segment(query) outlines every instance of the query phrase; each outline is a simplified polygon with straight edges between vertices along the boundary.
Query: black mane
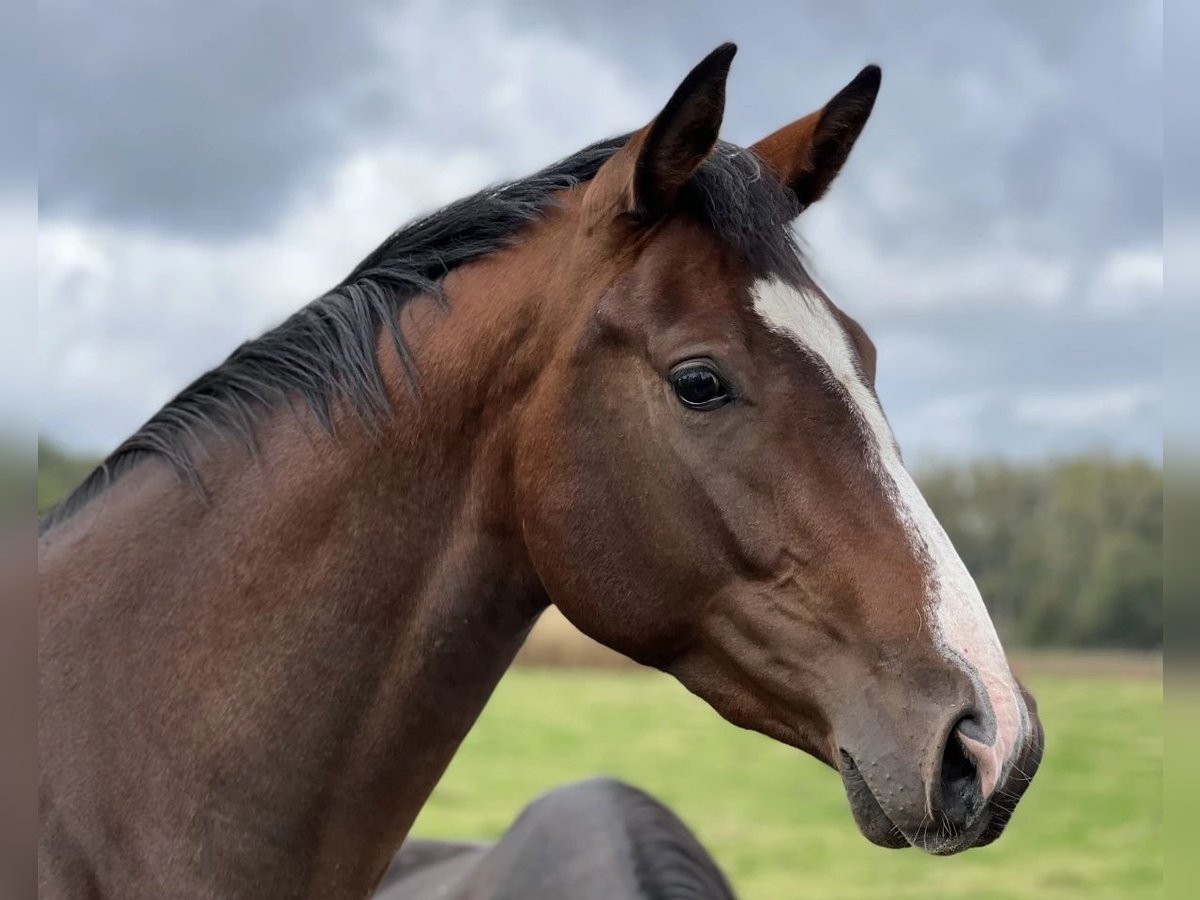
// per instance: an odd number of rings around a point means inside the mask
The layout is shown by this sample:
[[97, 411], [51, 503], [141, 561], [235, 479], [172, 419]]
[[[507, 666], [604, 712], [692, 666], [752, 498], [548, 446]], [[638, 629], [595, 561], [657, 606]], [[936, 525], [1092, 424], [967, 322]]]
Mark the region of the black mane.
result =
[[[546, 212], [558, 193], [591, 179], [603, 163], [629, 139], [627, 135], [599, 142], [529, 177], [483, 190], [413, 222], [389, 236], [335, 288], [293, 314], [274, 330], [241, 345], [220, 365], [192, 382], [121, 445], [39, 524], [41, 533], [67, 518], [124, 473], [149, 456], [162, 457], [181, 478], [202, 490], [196, 464], [206, 434], [230, 434], [253, 451], [255, 427], [264, 415], [295, 398], [308, 405], [326, 430], [331, 430], [333, 402], [344, 396], [367, 419], [385, 414], [388, 405], [376, 355], [376, 342], [381, 328], [388, 331], [409, 374], [415, 377], [415, 366], [399, 327], [397, 311], [416, 295], [429, 294], [441, 301], [440, 282], [453, 269], [511, 245], [522, 228]], [[787, 225], [798, 211], [793, 195], [749, 152], [721, 142], [691, 181], [681, 198], [759, 270], [776, 270], [797, 264]]]

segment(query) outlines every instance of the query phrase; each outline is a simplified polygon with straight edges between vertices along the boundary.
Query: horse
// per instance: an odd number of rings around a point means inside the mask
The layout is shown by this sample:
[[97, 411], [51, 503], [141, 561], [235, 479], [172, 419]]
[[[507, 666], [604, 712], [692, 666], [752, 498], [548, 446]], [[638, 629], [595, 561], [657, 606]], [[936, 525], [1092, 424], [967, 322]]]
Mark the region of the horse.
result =
[[735, 900], [724, 874], [690, 831], [667, 807], [639, 789], [610, 778], [598, 778], [552, 790], [528, 805], [498, 843], [493, 846], [457, 842], [406, 841], [386, 873], [374, 900], [559, 900], [568, 896], [574, 900], [669, 900]]
[[649, 124], [419, 219], [390, 236], [342, 282], [181, 390], [39, 524], [39, 884], [42, 897], [366, 898], [381, 880], [420, 809], [541, 611], [554, 603], [581, 631], [638, 662], [668, 672], [726, 719], [808, 753], [840, 773], [854, 822], [871, 843], [948, 855], [992, 842], [1004, 829], [1041, 760], [1043, 735], [1034, 700], [1013, 675], [976, 585], [906, 469], [875, 391], [876, 350], [864, 331], [810, 277], [791, 225], [830, 188], [870, 116], [882, 78], [870, 65], [822, 107], [743, 149], [718, 138], [734, 46], [725, 44], [696, 65]]

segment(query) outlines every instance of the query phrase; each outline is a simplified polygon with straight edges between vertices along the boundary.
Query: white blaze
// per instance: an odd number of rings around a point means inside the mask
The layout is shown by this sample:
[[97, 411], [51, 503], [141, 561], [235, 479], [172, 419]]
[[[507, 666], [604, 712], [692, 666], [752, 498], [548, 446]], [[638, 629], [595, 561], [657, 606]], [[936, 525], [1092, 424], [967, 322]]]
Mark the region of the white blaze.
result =
[[970, 739], [960, 738], [978, 767], [984, 796], [989, 796], [1026, 735], [1027, 712], [976, 584], [900, 458], [892, 431], [872, 390], [863, 381], [846, 331], [823, 298], [775, 278], [756, 281], [751, 290], [755, 311], [771, 330], [787, 337], [825, 365], [831, 377], [837, 381], [862, 422], [877, 459], [872, 461], [885, 495], [889, 497], [915, 551], [927, 567], [928, 619], [936, 644], [944, 656], [965, 671], [988, 697], [995, 720], [995, 740], [991, 747]]

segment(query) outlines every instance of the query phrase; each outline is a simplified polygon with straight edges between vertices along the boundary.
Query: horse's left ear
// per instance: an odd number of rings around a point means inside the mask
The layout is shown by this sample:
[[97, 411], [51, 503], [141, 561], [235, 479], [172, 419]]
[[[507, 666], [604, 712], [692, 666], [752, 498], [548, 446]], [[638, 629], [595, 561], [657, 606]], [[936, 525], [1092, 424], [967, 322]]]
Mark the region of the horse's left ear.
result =
[[881, 69], [875, 65], [868, 65], [821, 109], [790, 124], [753, 145], [752, 150], [794, 190], [803, 208], [821, 198], [842, 167], [871, 114], [881, 83]]
[[620, 213], [627, 213], [645, 221], [652, 221], [669, 211], [680, 191], [712, 151], [717, 141], [724, 110], [726, 80], [737, 46], [728, 42], [711, 51], [682, 81], [658, 115], [646, 126], [632, 135], [627, 143], [601, 168], [593, 182], [589, 205], [599, 211], [615, 202]]

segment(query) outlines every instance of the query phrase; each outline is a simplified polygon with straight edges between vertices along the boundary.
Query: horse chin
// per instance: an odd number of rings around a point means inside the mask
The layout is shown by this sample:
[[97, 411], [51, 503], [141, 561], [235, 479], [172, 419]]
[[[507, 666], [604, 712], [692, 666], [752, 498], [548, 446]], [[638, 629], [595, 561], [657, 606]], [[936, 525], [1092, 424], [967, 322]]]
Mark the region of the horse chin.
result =
[[1012, 805], [991, 803], [969, 830], [949, 835], [932, 831], [908, 836], [893, 823], [861, 780], [853, 785], [847, 783], [847, 794], [854, 819], [862, 835], [873, 844], [890, 849], [917, 848], [932, 856], [949, 856], [990, 844], [1001, 835], [1012, 813]]
[[854, 820], [860, 831], [870, 842], [878, 846], [891, 849], [907, 848], [911, 843], [888, 817], [866, 783], [852, 757], [844, 751], [840, 752], [839, 769]]
[[862, 835], [873, 844], [888, 849], [903, 849], [915, 846], [932, 855], [941, 856], [954, 854], [977, 845], [977, 839], [985, 832], [990, 816], [987, 812], [970, 832], [957, 834], [952, 838], [935, 834], [921, 834], [910, 837], [892, 822], [860, 775], [852, 759], [843, 753], [841, 772], [853, 818]]

